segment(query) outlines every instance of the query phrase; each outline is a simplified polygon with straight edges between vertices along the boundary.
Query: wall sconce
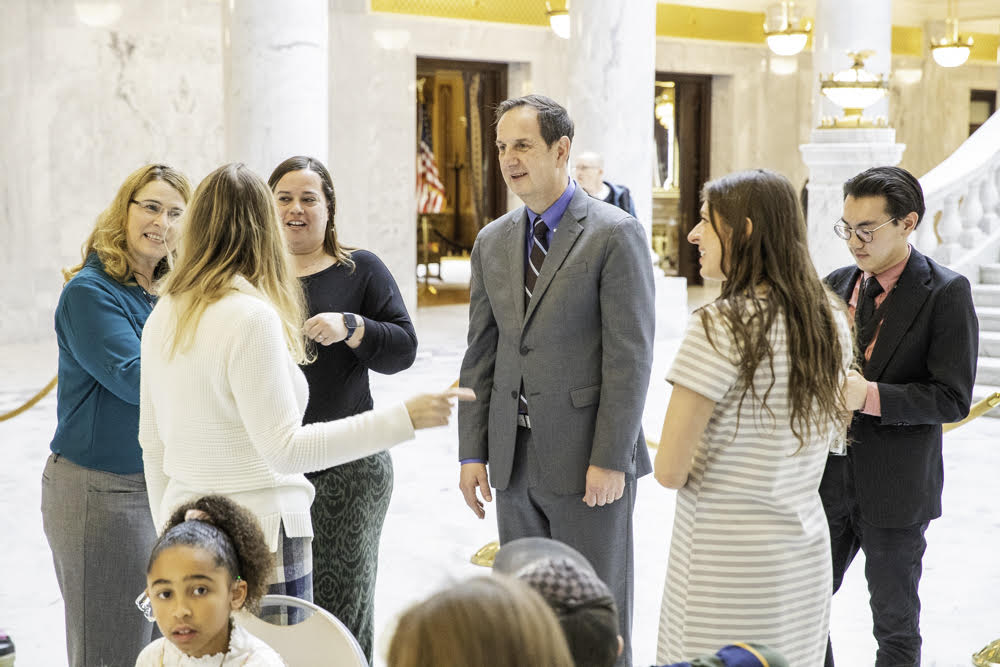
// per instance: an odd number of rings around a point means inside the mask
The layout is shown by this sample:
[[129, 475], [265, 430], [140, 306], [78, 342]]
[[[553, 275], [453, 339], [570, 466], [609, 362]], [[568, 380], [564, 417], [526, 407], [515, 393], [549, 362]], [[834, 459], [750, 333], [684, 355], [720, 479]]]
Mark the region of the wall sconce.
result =
[[945, 36], [939, 39], [931, 39], [931, 53], [938, 65], [949, 68], [961, 66], [968, 60], [973, 42], [972, 37], [962, 37], [958, 31], [958, 19], [953, 7], [953, 0], [948, 0], [948, 13], [945, 23]]
[[[564, 2], [556, 2], [557, 7], [553, 7], [553, 2], [546, 1], [546, 13], [548, 17], [551, 30], [559, 37], [567, 40], [570, 36], [569, 0], [564, 0]], [[562, 8], [558, 8], [558, 4], [562, 4]]]
[[792, 1], [783, 2], [767, 7], [764, 29], [768, 46], [776, 55], [785, 56], [792, 56], [801, 52], [806, 45], [811, 27], [811, 23], [802, 17], [801, 9]]
[[847, 53], [853, 60], [852, 68], [833, 74], [820, 75], [820, 92], [844, 111], [844, 116], [836, 119], [823, 119], [821, 127], [851, 128], [880, 127], [887, 124], [885, 119], [879, 119], [874, 123], [863, 118], [862, 111], [887, 95], [889, 84], [882, 73], [877, 76], [864, 69], [864, 60], [873, 55], [874, 51], [867, 50]]

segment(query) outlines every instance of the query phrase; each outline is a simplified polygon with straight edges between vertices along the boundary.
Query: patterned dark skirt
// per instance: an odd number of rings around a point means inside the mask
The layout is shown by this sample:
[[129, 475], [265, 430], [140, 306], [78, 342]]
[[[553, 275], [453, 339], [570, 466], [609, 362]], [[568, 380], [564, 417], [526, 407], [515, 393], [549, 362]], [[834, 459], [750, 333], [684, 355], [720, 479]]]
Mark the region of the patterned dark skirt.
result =
[[316, 473], [306, 474], [317, 490], [311, 510], [314, 534], [313, 548], [315, 602], [332, 613], [352, 631], [371, 663], [373, 650], [374, 618], [374, 598], [381, 532], [391, 497], [393, 482], [393, 469], [391, 455], [387, 451]]

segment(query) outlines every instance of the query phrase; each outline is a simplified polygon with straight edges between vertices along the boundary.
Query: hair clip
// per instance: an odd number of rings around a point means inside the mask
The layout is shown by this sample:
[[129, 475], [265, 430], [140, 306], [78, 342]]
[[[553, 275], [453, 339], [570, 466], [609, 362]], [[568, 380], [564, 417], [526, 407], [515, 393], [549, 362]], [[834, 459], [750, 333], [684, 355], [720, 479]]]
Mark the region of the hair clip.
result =
[[152, 609], [151, 601], [146, 591], [143, 591], [135, 600], [135, 605], [143, 614], [148, 621], [151, 622], [156, 621]]

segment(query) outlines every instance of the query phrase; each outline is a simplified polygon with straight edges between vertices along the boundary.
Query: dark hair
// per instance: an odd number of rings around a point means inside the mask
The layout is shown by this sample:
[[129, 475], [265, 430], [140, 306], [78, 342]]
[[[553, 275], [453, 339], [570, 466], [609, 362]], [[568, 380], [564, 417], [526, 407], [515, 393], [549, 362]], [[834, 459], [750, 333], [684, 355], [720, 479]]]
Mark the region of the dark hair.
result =
[[496, 107], [495, 118], [495, 123], [499, 122], [502, 116], [512, 109], [522, 106], [529, 106], [536, 109], [541, 136], [549, 147], [565, 135], [572, 142], [574, 135], [574, 123], [570, 118], [566, 109], [551, 98], [540, 95], [528, 95], [523, 97], [508, 99], [502, 102]]
[[[840, 303], [822, 283], [809, 256], [806, 228], [795, 189], [785, 176], [768, 170], [758, 169], [733, 173], [705, 184], [701, 198], [707, 203], [709, 222], [721, 240], [724, 281], [719, 299], [714, 303], [737, 353], [738, 385], [742, 390], [740, 407], [749, 392], [773, 419], [767, 400], [775, 381], [772, 373], [770, 386], [760, 397], [752, 379], [761, 363], [773, 365], [771, 329], [777, 315], [784, 315], [788, 349], [790, 428], [799, 441], [801, 449], [822, 424], [843, 421], [846, 409], [841, 391], [844, 353], [834, 317], [834, 303]], [[707, 337], [713, 340], [708, 307], [699, 311]], [[757, 292], [759, 287], [767, 287], [766, 298]], [[753, 223], [747, 234], [747, 218]]]
[[[147, 574], [162, 551], [180, 544], [205, 549], [214, 555], [216, 564], [225, 568], [233, 580], [241, 577], [247, 585], [246, 607], [254, 611], [261, 597], [266, 593], [268, 577], [273, 562], [273, 558], [257, 520], [247, 509], [223, 496], [210, 495], [182, 505], [175, 510], [168, 521], [165, 531], [154, 544], [147, 567]], [[207, 520], [185, 520], [185, 513], [193, 508], [209, 515]]]
[[614, 667], [618, 657], [618, 628], [619, 620], [613, 600], [609, 598], [602, 602], [593, 602], [566, 612], [556, 614], [566, 639], [576, 667]]
[[894, 166], [881, 166], [868, 169], [856, 175], [844, 183], [843, 190], [844, 200], [849, 196], [856, 198], [869, 197], [884, 197], [886, 201], [886, 209], [894, 217], [893, 224], [898, 226], [898, 220], [905, 217], [912, 212], [916, 212], [918, 217], [914, 229], [918, 226], [925, 212], [925, 204], [921, 185], [918, 180], [907, 170]]
[[328, 217], [326, 231], [324, 238], [324, 251], [353, 272], [355, 265], [350, 253], [354, 249], [342, 246], [338, 241], [335, 224], [336, 197], [331, 175], [323, 163], [315, 158], [307, 156], [293, 156], [280, 163], [272, 172], [267, 182], [273, 192], [281, 178], [289, 172], [305, 170], [312, 171], [318, 175], [322, 183], [323, 193], [327, 201]]

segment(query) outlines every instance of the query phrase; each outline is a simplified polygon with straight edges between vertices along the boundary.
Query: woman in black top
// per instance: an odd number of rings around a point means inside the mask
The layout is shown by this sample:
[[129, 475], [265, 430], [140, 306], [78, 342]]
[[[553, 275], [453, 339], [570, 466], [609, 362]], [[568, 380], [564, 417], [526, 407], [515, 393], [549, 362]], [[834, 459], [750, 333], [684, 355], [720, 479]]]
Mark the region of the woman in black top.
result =
[[[301, 367], [309, 383], [309, 400], [303, 421], [307, 424], [338, 419], [370, 410], [373, 406], [368, 377], [369, 369], [388, 375], [410, 368], [415, 358], [417, 342], [415, 332], [396, 282], [384, 264], [372, 252], [344, 248], [338, 241], [334, 220], [336, 201], [331, 177], [324, 164], [312, 158], [297, 155], [279, 164], [269, 178], [296, 268], [306, 292], [310, 317], [305, 323], [306, 334], [316, 342], [316, 362]], [[393, 481], [392, 461], [387, 451], [357, 461], [307, 475], [317, 490], [312, 507], [314, 600], [344, 622], [356, 636], [371, 662], [372, 658], [375, 584], [380, 533], [390, 500]]]

